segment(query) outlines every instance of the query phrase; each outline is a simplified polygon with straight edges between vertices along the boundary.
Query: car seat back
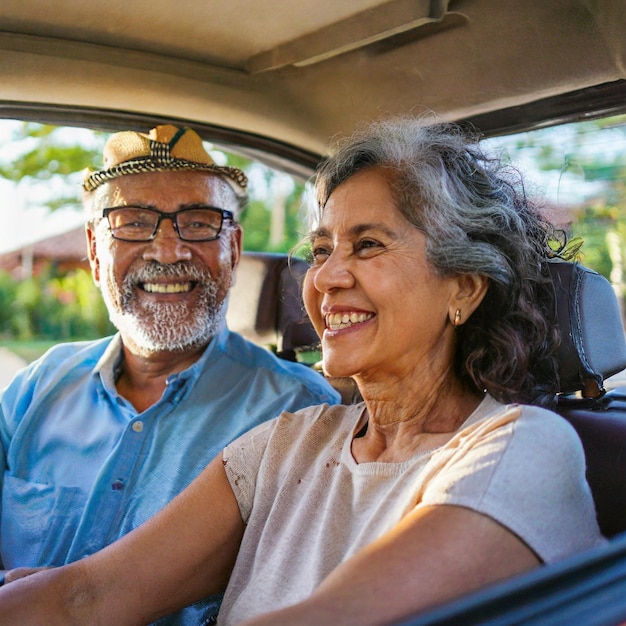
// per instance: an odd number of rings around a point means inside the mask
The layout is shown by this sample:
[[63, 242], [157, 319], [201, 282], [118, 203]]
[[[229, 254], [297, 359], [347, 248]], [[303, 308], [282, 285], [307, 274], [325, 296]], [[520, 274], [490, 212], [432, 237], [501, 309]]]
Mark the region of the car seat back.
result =
[[235, 282], [230, 291], [227, 318], [228, 327], [257, 344], [271, 347], [281, 357], [290, 360], [295, 360], [296, 352], [319, 344], [319, 340], [304, 309], [301, 294], [301, 283], [308, 266], [304, 260], [278, 253], [252, 252], [243, 252], [235, 274]]
[[603, 276], [581, 265], [559, 261], [549, 263], [555, 288], [556, 318], [561, 330], [562, 341], [557, 356], [559, 363], [560, 393], [556, 410], [576, 429], [584, 447], [587, 465], [587, 478], [593, 494], [600, 526], [605, 536], [610, 537], [626, 530], [626, 388], [618, 388], [605, 392], [605, 380], [626, 368], [626, 342], [620, 307], [613, 288]]

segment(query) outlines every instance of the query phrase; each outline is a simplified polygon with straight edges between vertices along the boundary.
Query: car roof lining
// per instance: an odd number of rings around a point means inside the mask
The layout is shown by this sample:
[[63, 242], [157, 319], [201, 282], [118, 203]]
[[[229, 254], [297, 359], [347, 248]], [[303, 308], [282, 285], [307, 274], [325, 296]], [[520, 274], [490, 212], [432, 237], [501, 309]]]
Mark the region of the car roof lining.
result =
[[516, 0], [299, 0], [240, 0], [236, 4], [192, 0], [174, 5], [168, 0], [110, 0], [105, 11], [76, 0], [53, 4], [24, 0], [4, 0], [0, 12], [0, 100], [97, 108], [179, 119], [273, 139], [317, 155], [326, 152], [329, 138], [352, 129], [358, 122], [386, 115], [433, 110], [445, 119], [470, 119], [598, 85], [626, 79], [626, 4], [621, 0], [552, 0], [548, 2], [520, 2]]
[[[269, 137], [236, 129], [169, 117], [91, 107], [81, 107], [52, 104], [0, 101], [0, 119], [16, 119], [54, 125], [84, 127], [107, 132], [129, 129], [145, 132], [156, 125], [166, 123], [183, 124], [196, 130], [204, 139], [225, 150], [237, 153], [304, 180], [311, 178], [322, 155], [295, 145]], [[614, 115], [626, 112], [626, 80], [620, 80], [575, 91], [566, 94], [455, 121], [470, 125], [486, 137], [513, 133], [558, 124]]]

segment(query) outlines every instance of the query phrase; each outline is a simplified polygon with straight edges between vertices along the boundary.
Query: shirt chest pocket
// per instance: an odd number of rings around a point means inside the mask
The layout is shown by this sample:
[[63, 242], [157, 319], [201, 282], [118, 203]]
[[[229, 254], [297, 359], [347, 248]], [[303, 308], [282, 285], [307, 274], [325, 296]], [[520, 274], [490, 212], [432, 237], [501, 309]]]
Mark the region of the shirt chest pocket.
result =
[[0, 526], [0, 551], [4, 568], [28, 566], [59, 565], [63, 564], [82, 513], [84, 502], [84, 495], [79, 488], [66, 488], [27, 481], [5, 473], [2, 494], [2, 502]]

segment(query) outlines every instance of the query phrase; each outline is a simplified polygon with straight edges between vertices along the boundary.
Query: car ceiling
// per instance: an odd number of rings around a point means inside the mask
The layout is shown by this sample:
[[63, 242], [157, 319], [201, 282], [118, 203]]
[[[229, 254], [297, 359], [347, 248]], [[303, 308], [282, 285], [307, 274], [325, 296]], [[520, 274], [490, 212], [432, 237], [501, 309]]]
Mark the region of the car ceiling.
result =
[[264, 141], [293, 148], [304, 161], [325, 152], [330, 137], [350, 130], [357, 122], [385, 115], [432, 110], [449, 120], [486, 119], [494, 110], [524, 111], [534, 104], [572, 93], [587, 94], [586, 89], [611, 87], [617, 103], [624, 102], [626, 78], [626, 2], [622, 0], [191, 0], [109, 0], [105, 4], [80, 1], [3, 0], [0, 9], [0, 116], [11, 117], [27, 103], [45, 120], [42, 110], [69, 120], [78, 110], [114, 127], [133, 123], [140, 128], [155, 120], [182, 119], [214, 131], [228, 144], [248, 135], [258, 138], [257, 149], [265, 149]]

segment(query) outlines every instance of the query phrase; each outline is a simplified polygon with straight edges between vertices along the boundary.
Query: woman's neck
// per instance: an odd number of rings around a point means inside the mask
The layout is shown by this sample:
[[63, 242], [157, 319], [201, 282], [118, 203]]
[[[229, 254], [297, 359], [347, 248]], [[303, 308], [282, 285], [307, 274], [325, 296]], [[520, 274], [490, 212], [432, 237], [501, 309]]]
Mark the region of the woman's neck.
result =
[[418, 388], [415, 384], [406, 389], [392, 388], [388, 386], [359, 385], [367, 408], [367, 429], [364, 435], [353, 442], [353, 454], [357, 462], [376, 461], [398, 462], [411, 457], [420, 452], [425, 452], [444, 445], [457, 431], [482, 401], [483, 396], [466, 388], [459, 381], [453, 380], [426, 389]]

